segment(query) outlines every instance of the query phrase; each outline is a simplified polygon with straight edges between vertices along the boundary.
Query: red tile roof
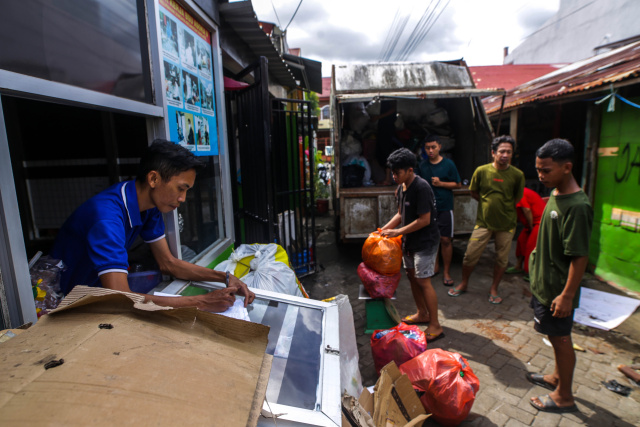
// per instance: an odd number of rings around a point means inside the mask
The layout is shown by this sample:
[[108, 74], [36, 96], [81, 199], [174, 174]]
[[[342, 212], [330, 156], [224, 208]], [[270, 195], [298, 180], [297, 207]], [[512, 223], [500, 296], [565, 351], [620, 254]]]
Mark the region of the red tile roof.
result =
[[482, 89], [495, 89], [500, 88], [508, 90], [541, 76], [556, 70], [565, 64], [556, 65], [552, 64], [537, 64], [511, 65], [481, 66], [469, 66], [469, 68], [477, 88]]

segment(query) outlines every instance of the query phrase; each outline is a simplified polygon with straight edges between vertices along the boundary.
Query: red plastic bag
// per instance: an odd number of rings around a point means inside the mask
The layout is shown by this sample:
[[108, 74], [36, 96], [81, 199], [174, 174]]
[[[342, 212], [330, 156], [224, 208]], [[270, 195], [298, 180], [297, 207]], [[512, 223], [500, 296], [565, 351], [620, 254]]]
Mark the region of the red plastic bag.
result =
[[378, 375], [381, 369], [392, 360], [398, 365], [400, 365], [425, 351], [427, 347], [426, 337], [424, 333], [418, 326], [406, 324], [402, 322], [390, 329], [384, 330], [375, 330], [371, 337], [371, 347], [375, 368]]
[[414, 388], [425, 392], [421, 398], [423, 404], [426, 410], [431, 413], [434, 420], [444, 426], [456, 426], [467, 418], [479, 389], [479, 381], [466, 360], [460, 354], [450, 352], [440, 349], [433, 349], [424, 352], [399, 367], [400, 371], [408, 376]]
[[360, 263], [357, 270], [357, 273], [361, 280], [368, 294], [373, 298], [392, 298], [401, 278], [401, 273], [399, 272], [393, 276], [383, 275], [368, 267], [364, 263]]
[[364, 243], [362, 250], [362, 258], [365, 264], [370, 268], [383, 275], [394, 275], [400, 272], [402, 261], [402, 243], [401, 236], [391, 238], [383, 236], [379, 233], [380, 229], [378, 231], [371, 233]]

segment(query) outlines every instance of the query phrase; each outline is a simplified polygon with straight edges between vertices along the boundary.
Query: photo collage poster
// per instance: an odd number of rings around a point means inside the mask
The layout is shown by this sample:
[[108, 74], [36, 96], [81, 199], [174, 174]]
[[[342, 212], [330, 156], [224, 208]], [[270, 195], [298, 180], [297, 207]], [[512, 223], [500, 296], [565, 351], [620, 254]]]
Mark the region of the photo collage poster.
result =
[[218, 155], [218, 139], [213, 78], [211, 34], [190, 14], [174, 0], [159, 0], [159, 23], [162, 51], [163, 75], [163, 86], [167, 102], [170, 140], [178, 143], [201, 156]]

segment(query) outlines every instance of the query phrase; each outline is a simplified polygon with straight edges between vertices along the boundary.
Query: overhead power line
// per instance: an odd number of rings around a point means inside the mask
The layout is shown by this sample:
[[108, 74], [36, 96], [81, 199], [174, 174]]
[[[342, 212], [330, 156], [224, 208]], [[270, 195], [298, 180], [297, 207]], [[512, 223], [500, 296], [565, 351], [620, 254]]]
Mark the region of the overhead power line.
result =
[[300, 1], [289, 22], [285, 28], [284, 30], [286, 33], [286, 31], [291, 23], [295, 17], [303, 1], [304, 0], [300, 0]]
[[429, 33], [434, 24], [436, 23], [449, 4], [450, 0], [443, 6], [435, 17], [434, 16], [441, 1], [439, 0], [438, 1], [430, 13], [423, 25], [417, 33], [414, 38], [410, 37], [409, 40], [410, 43], [401, 53], [398, 60], [403, 61], [407, 60], [408, 58], [423, 41]]
[[281, 29], [281, 25], [279, 17], [276, 10], [275, 6], [273, 2], [273, 0], [271, 0], [272, 7], [278, 23], [278, 25]]

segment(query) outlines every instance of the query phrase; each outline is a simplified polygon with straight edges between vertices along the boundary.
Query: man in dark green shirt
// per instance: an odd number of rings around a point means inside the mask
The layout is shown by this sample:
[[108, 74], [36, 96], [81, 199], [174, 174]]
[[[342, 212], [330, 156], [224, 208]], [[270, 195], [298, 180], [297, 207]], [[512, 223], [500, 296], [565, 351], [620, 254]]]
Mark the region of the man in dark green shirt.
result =
[[495, 239], [495, 259], [493, 279], [488, 298], [492, 304], [500, 304], [503, 300], [498, 294], [498, 286], [508, 264], [508, 258], [517, 220], [516, 205], [523, 195], [525, 181], [524, 174], [517, 168], [510, 164], [514, 149], [515, 142], [511, 136], [505, 135], [494, 139], [492, 143], [492, 154], [494, 162], [478, 167], [474, 173], [469, 187], [472, 197], [478, 201], [476, 225], [469, 240], [463, 261], [462, 280], [458, 286], [449, 290], [448, 296], [457, 297], [466, 292], [471, 274], [491, 237]]
[[554, 139], [544, 144], [536, 153], [536, 168], [540, 180], [547, 188], [554, 188], [541, 219], [537, 245], [530, 257], [531, 306], [534, 310], [535, 330], [547, 335], [553, 347], [556, 361], [554, 373], [549, 375], [526, 373], [528, 381], [553, 391], [547, 395], [531, 398], [531, 405], [542, 411], [559, 413], [577, 411], [572, 392], [572, 381], [576, 360], [571, 337], [574, 309], [578, 307], [580, 283], [587, 265], [593, 213], [587, 197], [575, 180], [572, 173], [574, 150], [568, 140]]

